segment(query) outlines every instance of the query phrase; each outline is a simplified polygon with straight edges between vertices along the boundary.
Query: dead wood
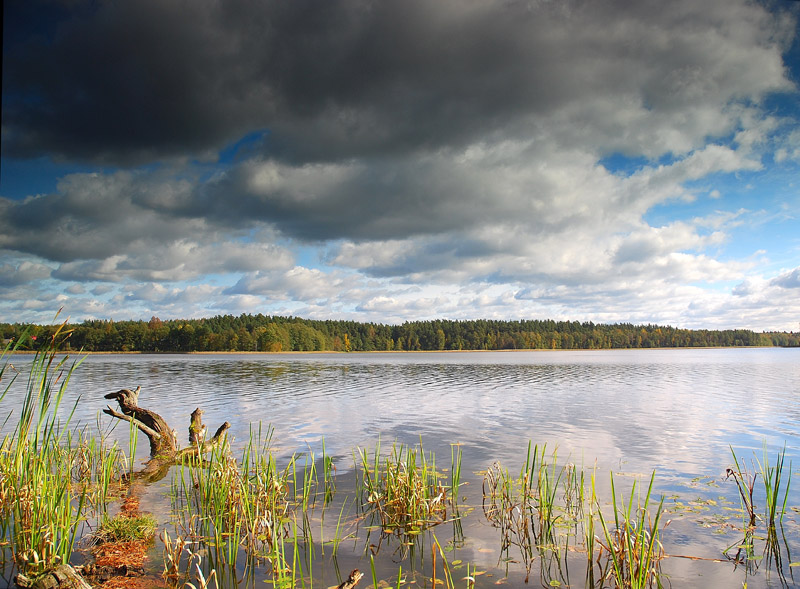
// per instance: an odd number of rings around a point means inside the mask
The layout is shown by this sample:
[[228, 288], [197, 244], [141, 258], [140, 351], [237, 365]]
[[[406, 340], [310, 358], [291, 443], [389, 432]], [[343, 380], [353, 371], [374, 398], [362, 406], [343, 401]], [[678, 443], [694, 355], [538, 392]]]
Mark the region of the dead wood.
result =
[[343, 583], [339, 585], [337, 589], [353, 589], [364, 575], [358, 569], [354, 569]]
[[206, 426], [202, 424], [202, 418], [203, 410], [199, 408], [192, 412], [189, 429], [189, 436], [190, 446], [180, 450], [175, 430], [158, 413], [138, 406], [138, 399], [142, 388], [137, 386], [136, 390], [124, 389], [105, 395], [106, 399], [115, 399], [120, 407], [121, 413], [108, 406], [103, 412], [109, 415], [133, 424], [149, 438], [151, 457], [158, 462], [173, 462], [178, 458], [186, 456], [200, 456], [210, 451], [223, 441], [225, 433], [230, 426], [227, 421], [220, 426], [213, 437], [209, 440], [205, 440]]
[[15, 579], [15, 582], [18, 587], [29, 589], [91, 589], [91, 587], [73, 567], [67, 564], [61, 564], [34, 579], [30, 579], [22, 574], [18, 574]]
[[207, 430], [206, 426], [202, 424], [202, 415], [205, 411], [198, 407], [192, 413], [189, 428], [189, 443], [193, 446], [203, 443]]

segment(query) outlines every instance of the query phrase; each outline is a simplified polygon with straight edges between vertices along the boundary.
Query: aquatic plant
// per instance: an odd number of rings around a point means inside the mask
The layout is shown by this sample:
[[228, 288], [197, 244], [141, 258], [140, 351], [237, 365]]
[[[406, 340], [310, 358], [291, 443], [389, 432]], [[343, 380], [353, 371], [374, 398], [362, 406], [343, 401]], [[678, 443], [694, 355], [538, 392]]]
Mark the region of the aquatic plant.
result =
[[785, 482], [785, 488], [781, 499], [781, 487], [784, 483], [783, 479], [786, 448], [785, 447], [777, 453], [775, 464], [770, 464], [766, 440], [763, 447], [763, 463], [759, 463], [760, 474], [763, 482], [766, 499], [765, 514], [765, 520], [769, 526], [774, 526], [776, 521], [781, 522], [785, 512], [791, 481], [791, 461], [788, 470], [788, 476]]
[[[206, 576], [202, 566], [202, 557], [199, 551], [193, 551], [190, 547], [195, 544], [178, 535], [173, 541], [166, 529], [158, 536], [162, 543], [164, 551], [164, 570], [162, 575], [169, 587], [188, 589], [198, 589], [210, 587], [211, 581], [217, 588], [216, 570], [212, 568]], [[186, 564], [182, 565], [185, 559]], [[193, 581], [199, 585], [194, 585]]]
[[[614, 528], [610, 527], [598, 506], [597, 514], [603, 530], [605, 543], [599, 543], [611, 560], [611, 568], [610, 573], [617, 587], [636, 589], [654, 586], [660, 587], [660, 563], [665, 554], [659, 539], [659, 528], [663, 507], [664, 497], [660, 500], [654, 514], [650, 513], [651, 502], [655, 473], [651, 475], [650, 482], [643, 499], [637, 496], [637, 484], [634, 480], [627, 505], [621, 497], [618, 502], [613, 473], [611, 473], [611, 486], [614, 517]], [[634, 510], [634, 502], [637, 506]]]
[[[3, 522], [3, 539], [20, 571], [28, 575], [37, 575], [60, 563], [69, 563], [87, 495], [87, 486], [72, 487], [70, 474], [73, 468], [73, 453], [62, 446], [65, 430], [75, 410], [75, 405], [62, 424], [57, 415], [72, 374], [82, 360], [70, 363], [69, 356], [59, 358], [56, 353], [62, 342], [70, 335], [63, 325], [55, 329], [51, 339], [34, 356], [28, 375], [26, 392], [21, 405], [18, 422], [12, 434], [4, 436], [0, 449], [0, 518]], [[6, 347], [0, 360], [3, 364], [0, 378], [5, 376], [9, 367], [8, 355], [27, 340], [21, 337], [13, 346]], [[10, 382], [3, 391], [2, 399], [10, 388]]]
[[366, 502], [373, 507], [380, 519], [382, 527], [403, 534], [414, 534], [445, 521], [447, 509], [447, 490], [441, 483], [441, 474], [436, 470], [434, 453], [426, 454], [422, 447], [415, 448], [394, 444], [389, 455], [381, 459], [378, 444], [371, 461], [365, 449], [360, 451], [364, 490]]
[[462, 451], [460, 444], [451, 444], [451, 451], [450, 484], [450, 499], [455, 509], [459, 500], [458, 494], [461, 483]]
[[[789, 546], [783, 533], [782, 523], [786, 508], [791, 481], [791, 463], [785, 471], [785, 446], [777, 454], [774, 464], [770, 463], [766, 442], [763, 444], [763, 462], [754, 457], [751, 463], [751, 469], [746, 469], [731, 447], [735, 467], [727, 468], [727, 478], [733, 478], [740, 496], [743, 512], [746, 516], [743, 538], [724, 549], [723, 554], [727, 559], [744, 568], [747, 574], [755, 574], [763, 562], [766, 564], [767, 575], [774, 568], [783, 585], [787, 586], [786, 573], [791, 577], [793, 572], [792, 563], [786, 568], [785, 563], [791, 560]], [[765, 504], [763, 520], [766, 525], [766, 535], [757, 534], [757, 507], [753, 499], [758, 476], [762, 478]], [[763, 551], [757, 551], [757, 540], [763, 541]]]
[[742, 511], [747, 517], [745, 527], [753, 527], [756, 523], [756, 507], [754, 499], [754, 495], [755, 485], [758, 474], [757, 470], [748, 470], [744, 462], [740, 462], [732, 447], [729, 445], [735, 466], [726, 469], [726, 479], [733, 478], [738, 491], [741, 503]]
[[[251, 437], [243, 449], [241, 461], [235, 460], [224, 444], [215, 449], [202, 462], [193, 457], [182, 460], [172, 484], [173, 509], [179, 516], [177, 524], [178, 535], [205, 546], [207, 566], [213, 566], [218, 578], [224, 581], [227, 574], [234, 575], [240, 550], [244, 552], [247, 570], [263, 561], [268, 562], [272, 573], [272, 583], [279, 587], [292, 586], [297, 579], [303, 579], [304, 569], [310, 576], [314, 557], [312, 529], [308, 513], [313, 507], [319, 494], [331, 496], [333, 491], [332, 460], [322, 457], [320, 474], [313, 455], [310, 451], [302, 457], [292, 456], [285, 467], [279, 469], [271, 449], [272, 429], [263, 430], [260, 426], [251, 429]], [[335, 551], [340, 539], [335, 537], [333, 541]]]
[[483, 509], [487, 520], [501, 532], [501, 552], [507, 561], [512, 559], [508, 552], [510, 547], [517, 546], [528, 576], [531, 571], [534, 560], [538, 557], [541, 561], [540, 573], [544, 584], [569, 584], [565, 561], [566, 555], [570, 548], [570, 539], [577, 531], [584, 510], [585, 490], [583, 469], [579, 469], [572, 464], [558, 465], [557, 449], [548, 455], [546, 444], [541, 446], [529, 442], [525, 461], [518, 476], [514, 478], [498, 463], [493, 463], [485, 473], [483, 484]]
[[129, 515], [120, 514], [112, 518], [106, 519], [94, 534], [98, 541], [103, 542], [125, 542], [137, 540], [151, 540], [155, 533], [157, 528], [157, 523], [154, 517], [148, 513]]

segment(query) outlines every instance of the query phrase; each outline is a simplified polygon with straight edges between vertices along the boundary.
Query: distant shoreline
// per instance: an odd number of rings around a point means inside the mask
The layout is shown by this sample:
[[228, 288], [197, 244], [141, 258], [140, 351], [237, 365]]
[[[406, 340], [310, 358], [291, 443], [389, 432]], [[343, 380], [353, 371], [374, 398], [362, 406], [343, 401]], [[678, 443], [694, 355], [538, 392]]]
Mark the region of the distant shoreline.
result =
[[[541, 348], [519, 349], [473, 350], [385, 350], [353, 351], [349, 352], [330, 350], [308, 351], [282, 351], [276, 352], [254, 351], [192, 351], [188, 352], [172, 351], [91, 351], [61, 350], [55, 353], [62, 355], [99, 356], [106, 355], [150, 355], [154, 356], [173, 355], [262, 355], [267, 356], [290, 355], [314, 355], [331, 354], [335, 355], [388, 354], [436, 354], [440, 353], [451, 354], [502, 353], [539, 352], [545, 353], [554, 352], [590, 352], [694, 350], [769, 349], [796, 349], [792, 346], [684, 346], [678, 347], [607, 348], [582, 348], [560, 349]], [[8, 355], [35, 355], [38, 351], [32, 350], [7, 351]]]

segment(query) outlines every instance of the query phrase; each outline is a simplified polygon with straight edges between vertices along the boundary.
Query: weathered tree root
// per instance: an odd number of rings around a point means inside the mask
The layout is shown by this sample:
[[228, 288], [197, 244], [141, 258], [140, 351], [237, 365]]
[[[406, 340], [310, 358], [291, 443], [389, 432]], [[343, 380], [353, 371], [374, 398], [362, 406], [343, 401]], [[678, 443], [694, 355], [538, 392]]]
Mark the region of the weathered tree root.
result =
[[230, 427], [230, 423], [226, 421], [217, 430], [213, 437], [209, 440], [205, 440], [206, 426], [202, 424], [202, 411], [199, 407], [192, 413], [189, 431], [190, 446], [180, 449], [176, 432], [159, 414], [139, 406], [138, 399], [142, 387], [137, 387], [135, 391], [124, 389], [105, 395], [105, 399], [113, 399], [117, 401], [122, 412], [117, 412], [109, 405], [103, 412], [111, 416], [133, 424], [148, 437], [150, 444], [150, 453], [152, 458], [161, 461], [174, 461], [183, 457], [200, 456], [211, 451], [223, 441], [225, 433]]

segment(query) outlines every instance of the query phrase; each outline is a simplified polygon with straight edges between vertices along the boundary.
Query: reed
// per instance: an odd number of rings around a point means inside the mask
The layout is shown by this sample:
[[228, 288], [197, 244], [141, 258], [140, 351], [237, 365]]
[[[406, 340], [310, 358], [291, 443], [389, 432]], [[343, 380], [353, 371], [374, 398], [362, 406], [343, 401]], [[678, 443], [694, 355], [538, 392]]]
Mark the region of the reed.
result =
[[371, 505], [379, 516], [383, 529], [390, 529], [402, 534], [417, 534], [423, 530], [446, 521], [447, 499], [447, 490], [441, 483], [441, 476], [436, 470], [434, 453], [426, 454], [422, 447], [412, 448], [395, 444], [388, 456], [381, 461], [377, 449], [371, 462], [366, 451], [361, 449], [362, 481], [367, 503]]
[[450, 496], [451, 502], [455, 508], [459, 501], [459, 488], [461, 484], [462, 452], [461, 444], [452, 444], [451, 449], [450, 487]]
[[[304, 457], [292, 456], [285, 468], [279, 469], [271, 449], [272, 429], [263, 430], [260, 425], [254, 428], [238, 462], [222, 447], [209, 453], [208, 461], [188, 460], [181, 464], [173, 479], [172, 488], [173, 511], [179, 514], [179, 534], [202, 544], [207, 551], [206, 560], [212, 559], [216, 565], [217, 576], [224, 579], [224, 570], [235, 568], [240, 550], [246, 555], [245, 569], [262, 560], [269, 562], [272, 577], [271, 583], [281, 588], [314, 582], [311, 575], [315, 554], [310, 515], [319, 494], [330, 494], [333, 483], [332, 462], [323, 458], [320, 469], [310, 450]], [[338, 546], [338, 536], [334, 541], [334, 553]]]
[[[0, 512], [4, 543], [21, 572], [29, 576], [39, 574], [60, 563], [69, 562], [87, 498], [87, 486], [75, 487], [71, 480], [74, 453], [61, 445], [72, 438], [64, 435], [75, 409], [74, 404], [63, 423], [57, 416], [72, 375], [82, 359], [70, 363], [69, 356], [58, 357], [57, 351], [70, 332], [62, 325], [57, 327], [51, 339], [36, 353], [31, 364], [16, 426], [12, 434], [5, 436], [0, 454], [0, 478], [2, 482]], [[3, 366], [0, 378], [5, 377], [10, 367], [9, 354], [27, 341], [21, 337], [16, 344], [5, 348], [2, 357]], [[11, 385], [10, 381], [2, 394], [3, 399]]]
[[336, 490], [335, 476], [336, 468], [333, 458], [326, 453], [324, 437], [322, 440], [322, 453], [323, 473], [324, 495], [324, 500], [326, 505], [332, 500]]
[[455, 587], [453, 576], [444, 550], [435, 534], [431, 534], [433, 538], [432, 551], [433, 586], [436, 587], [436, 571], [437, 551], [442, 559], [442, 565], [444, 576], [444, 585], [446, 589], [454, 589]]
[[[613, 474], [611, 472], [611, 485], [614, 516], [614, 528], [610, 527], [599, 508], [598, 515], [603, 531], [606, 544], [601, 544], [611, 561], [611, 573], [617, 587], [636, 589], [653, 586], [654, 582], [660, 588], [660, 563], [665, 555], [659, 539], [659, 529], [664, 499], [660, 500], [653, 515], [650, 511], [655, 474], [651, 475], [650, 482], [643, 499], [637, 497], [637, 486], [635, 480], [632, 486], [630, 496], [627, 505], [621, 497], [618, 502]], [[637, 506], [634, 510], [634, 502]]]
[[595, 507], [597, 503], [595, 480], [595, 473], [592, 473], [590, 480], [590, 489], [589, 512], [584, 517], [583, 532], [584, 530], [584, 541], [587, 557], [587, 575], [591, 575], [594, 565], [595, 548], [597, 539], [595, 533]]
[[562, 533], [565, 528], [577, 528], [578, 523], [577, 514], [583, 512], [583, 507], [574, 503], [584, 498], [583, 475], [572, 465], [558, 466], [557, 449], [548, 457], [546, 445], [540, 446], [529, 443], [525, 461], [517, 478], [513, 479], [499, 463], [493, 464], [486, 472], [483, 485], [483, 508], [488, 521], [501, 531], [501, 554], [505, 554], [506, 562], [515, 559], [508, 552], [513, 545], [517, 547], [528, 577], [537, 558], [541, 559], [541, 575], [543, 584], [569, 584], [565, 560], [569, 547], [570, 533]]
[[741, 503], [742, 511], [747, 517], [745, 527], [753, 527], [756, 523], [756, 506], [754, 500], [754, 493], [756, 480], [758, 475], [758, 471], [754, 467], [752, 471], [748, 470], [744, 462], [740, 462], [731, 445], [729, 446], [735, 466], [727, 468], [726, 473], [726, 479], [733, 478], [739, 494]]
[[[216, 569], [211, 568], [207, 575], [203, 572], [202, 557], [199, 551], [194, 551], [190, 548], [194, 543], [187, 541], [184, 537], [178, 536], [173, 541], [167, 530], [163, 530], [159, 537], [164, 548], [164, 570], [162, 575], [166, 582], [168, 587], [187, 589], [197, 589], [210, 588], [213, 580], [213, 587], [217, 588], [217, 578]], [[186, 565], [182, 565], [185, 559]]]
[[109, 503], [120, 496], [127, 478], [127, 462], [123, 452], [115, 442], [110, 447], [94, 436], [90, 437], [85, 430], [75, 432], [68, 431], [61, 450], [69, 453], [71, 482], [77, 487], [82, 485], [87, 493], [86, 501], [93, 511], [101, 516], [105, 514]]
[[764, 487], [766, 499], [765, 518], [768, 526], [775, 526], [776, 520], [781, 523], [785, 513], [791, 481], [791, 461], [787, 470], [788, 474], [782, 496], [781, 498], [781, 488], [784, 482], [785, 447], [777, 453], [775, 464], [770, 464], [768, 450], [765, 440], [763, 448], [763, 464], [759, 462], [759, 468]]

